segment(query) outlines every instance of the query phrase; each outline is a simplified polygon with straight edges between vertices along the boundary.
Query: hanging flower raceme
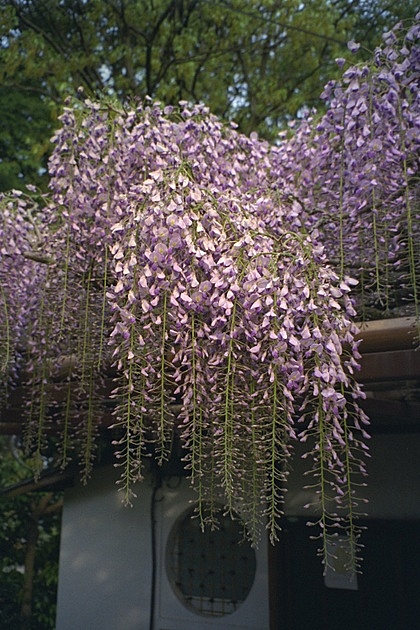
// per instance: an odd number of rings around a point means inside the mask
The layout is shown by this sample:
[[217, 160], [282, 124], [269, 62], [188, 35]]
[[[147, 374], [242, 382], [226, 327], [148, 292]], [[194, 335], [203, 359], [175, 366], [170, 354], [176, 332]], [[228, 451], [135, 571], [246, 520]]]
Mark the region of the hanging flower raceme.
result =
[[[308, 438], [319, 466], [331, 461], [327, 479], [322, 479], [319, 499], [323, 502], [325, 535], [329, 532], [328, 502], [338, 493], [353, 508], [354, 497], [342, 483], [361, 469], [356, 438], [350, 445], [349, 433], [366, 420], [356, 405], [360, 392], [352, 377], [358, 358], [354, 336], [353, 309], [347, 295], [350, 289], [325, 263], [321, 245], [271, 219], [275, 211], [287, 216], [287, 209], [272, 205], [274, 201], [266, 197], [264, 214], [256, 204], [227, 189], [216, 194], [186, 174], [185, 164], [154, 173], [137, 186], [131, 207], [111, 229], [115, 239], [112, 246], [114, 283], [107, 293], [113, 308], [113, 325], [110, 340], [119, 370], [123, 373], [118, 392], [121, 402], [117, 410], [118, 423], [125, 431], [118, 448], [126, 491], [142, 474], [142, 454], [151, 439], [157, 446], [158, 458], [168, 457], [174, 431], [178, 431], [188, 454], [186, 458], [199, 498], [199, 513], [205, 519], [204, 504], [223, 495], [230, 510], [240, 509], [252, 535], [256, 538], [262, 515], [267, 515], [271, 537], [275, 540], [287, 471], [286, 462], [296, 439]], [[350, 412], [345, 398], [351, 397]]]
[[42, 223], [38, 218], [44, 203], [31, 188], [25, 193], [18, 191], [0, 195], [0, 314], [0, 369], [2, 389], [0, 399], [3, 407], [7, 398], [8, 388], [16, 382], [18, 369], [25, 360], [27, 341], [31, 333], [31, 324], [35, 313], [38, 309], [41, 298], [39, 289], [45, 278], [45, 270], [39, 263], [45, 262], [46, 258], [43, 248], [44, 238]]
[[319, 122], [305, 121], [292, 139], [273, 148], [253, 135], [249, 139], [211, 115], [204, 106], [163, 107], [150, 101], [132, 108], [113, 103], [67, 103], [50, 164], [50, 194], [41, 199], [32, 191], [1, 196], [0, 253], [0, 364], [2, 383], [9, 385], [24, 377], [28, 389], [26, 443], [34, 445], [40, 463], [49, 430], [61, 435], [60, 457], [63, 466], [79, 452], [85, 479], [90, 473], [104, 400], [103, 378], [113, 370], [115, 382], [110, 401], [113, 406], [116, 458], [126, 503], [132, 500], [132, 485], [143, 477], [145, 457], [152, 454], [160, 464], [169, 458], [174, 439], [180, 440], [193, 487], [197, 490], [197, 512], [202, 524], [212, 520], [221, 500], [230, 514], [240, 513], [254, 542], [259, 538], [261, 522], [266, 524], [272, 541], [276, 539], [293, 448], [298, 442], [305, 445], [324, 562], [329, 564], [329, 536], [349, 535], [350, 568], [358, 569], [357, 489], [365, 472], [366, 418], [358, 404], [362, 394], [356, 380], [359, 358], [354, 320], [404, 305], [418, 314], [419, 220], [417, 215], [419, 118], [418, 76], [419, 72], [418, 22], [406, 32], [398, 27], [385, 35], [385, 45], [376, 51], [374, 63], [345, 70], [342, 81], [325, 87], [330, 110]]
[[[293, 141], [275, 149], [255, 137], [246, 138], [211, 115], [204, 106], [165, 108], [151, 102], [125, 109], [118, 104], [85, 102], [66, 107], [50, 164], [51, 190], [47, 207], [42, 211], [43, 261], [26, 257], [28, 267], [14, 266], [16, 278], [7, 276], [14, 263], [2, 259], [3, 331], [24, 346], [30, 387], [27, 440], [41, 453], [45, 436], [51, 427], [62, 435], [61, 457], [63, 465], [80, 449], [84, 476], [89, 474], [101, 412], [103, 376], [111, 367], [116, 375], [113, 396], [116, 461], [121, 471], [121, 487], [129, 503], [133, 485], [144, 475], [144, 458], [152, 453], [160, 464], [169, 458], [174, 438], [180, 439], [192, 484], [197, 492], [197, 511], [202, 524], [211, 519], [221, 499], [230, 513], [240, 512], [252, 540], [258, 540], [261, 523], [266, 523], [272, 540], [276, 539], [293, 447], [298, 441], [306, 445], [324, 558], [328, 564], [328, 538], [344, 532], [350, 536], [351, 568], [358, 567], [358, 498], [354, 492], [365, 472], [364, 459], [367, 420], [357, 403], [363, 395], [356, 381], [358, 362], [354, 305], [350, 296], [354, 282], [346, 273], [357, 263], [357, 250], [364, 235], [355, 236], [355, 228], [367, 229], [363, 217], [379, 211], [378, 199], [391, 203], [405, 181], [401, 175], [401, 155], [396, 151], [390, 165], [400, 170], [386, 181], [380, 167], [374, 196], [372, 192], [372, 159], [367, 152], [360, 162], [351, 161], [373, 128], [364, 135], [363, 98], [372, 104], [369, 122], [378, 126], [377, 138], [392, 153], [393, 118], [384, 113], [385, 139], [379, 134], [382, 96], [373, 78], [364, 87], [362, 70], [357, 85], [344, 87], [341, 93], [359, 98], [359, 114], [354, 116], [355, 139], [351, 135], [351, 120], [344, 119], [345, 135], [339, 125], [351, 105], [343, 106], [337, 85], [334, 104], [314, 137], [302, 129]], [[36, 229], [25, 217], [28, 205], [18, 199], [3, 202], [20, 220], [5, 219], [3, 232], [24, 239]], [[20, 257], [23, 248], [17, 240], [15, 249], [8, 246], [7, 255]], [[376, 244], [362, 255], [381, 261]], [[298, 181], [289, 160], [304, 168]], [[20, 315], [13, 324], [6, 316], [11, 307]], [[4, 362], [10, 367], [10, 350], [4, 350]], [[408, 120], [410, 107], [403, 107], [403, 121]], [[398, 228], [401, 232], [405, 214], [400, 214]], [[412, 138], [404, 121], [404, 138]], [[13, 294], [14, 281], [22, 288]], [[335, 243], [331, 231], [341, 235]]]
[[347, 273], [360, 279], [358, 306], [360, 318], [367, 319], [393, 313], [402, 309], [419, 317], [420, 220], [418, 206], [420, 115], [420, 103], [418, 87], [420, 64], [418, 40], [420, 28], [417, 18], [407, 31], [400, 24], [384, 36], [384, 44], [375, 53], [375, 63], [349, 67], [344, 73], [341, 81], [328, 83], [323, 96], [329, 104], [329, 111], [317, 122], [310, 120], [300, 128], [293, 140], [279, 147], [274, 168], [280, 182], [289, 181], [294, 186], [302, 205], [302, 222], [323, 231], [323, 241], [329, 252], [329, 259], [343, 275]]
[[272, 541], [276, 538], [293, 445], [302, 440], [312, 457], [323, 552], [327, 549], [327, 537], [346, 527], [352, 540], [352, 567], [357, 567], [357, 498], [353, 493], [353, 477], [364, 472], [359, 438], [366, 420], [357, 403], [361, 393], [354, 377], [358, 361], [354, 312], [349, 296], [352, 281], [338, 276], [326, 263], [321, 233], [302, 228], [301, 206], [290, 192], [273, 185], [273, 151], [266, 143], [243, 137], [232, 128], [224, 126], [203, 107], [171, 109], [151, 103], [133, 110], [87, 102], [65, 110], [51, 163], [51, 197], [42, 219], [47, 235], [36, 292], [37, 302], [28, 321], [30, 335], [26, 343], [32, 396], [28, 402], [29, 428], [27, 435], [40, 452], [49, 426], [62, 433], [62, 465], [80, 448], [85, 477], [90, 471], [100, 410], [101, 384], [104, 373], [112, 364], [118, 373], [113, 398], [115, 408], [116, 454], [126, 501], [130, 501], [133, 483], [143, 476], [143, 460], [152, 449], [160, 464], [169, 457], [175, 434], [181, 441], [192, 483], [197, 491], [197, 510], [202, 522], [212, 520], [215, 507], [222, 498], [230, 512], [240, 511], [252, 539], [257, 541], [262, 521], [267, 523]]

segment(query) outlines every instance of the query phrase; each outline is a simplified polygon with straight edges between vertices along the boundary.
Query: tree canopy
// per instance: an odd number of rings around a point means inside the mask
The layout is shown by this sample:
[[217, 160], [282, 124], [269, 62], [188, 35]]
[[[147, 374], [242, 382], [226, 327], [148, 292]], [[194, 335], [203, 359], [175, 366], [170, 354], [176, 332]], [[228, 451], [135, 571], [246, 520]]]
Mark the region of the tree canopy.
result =
[[245, 0], [195, 0], [101, 1], [1, 0], [0, 45], [0, 100], [1, 126], [0, 184], [2, 191], [23, 183], [39, 183], [46, 168], [48, 141], [56, 122], [63, 98], [82, 87], [86, 96], [114, 95], [121, 99], [150, 97], [175, 106], [179, 100], [206, 103], [213, 113], [224, 120], [234, 119], [243, 133], [257, 131], [263, 137], [274, 139], [279, 129], [307, 108], [323, 106], [319, 96], [324, 82], [339, 75], [333, 59], [345, 55], [347, 40], [362, 42], [365, 57], [369, 55], [380, 41], [381, 32], [401, 19], [413, 16], [416, 2], [395, 3], [391, 0], [312, 0], [303, 3], [298, 0], [249, 2]]

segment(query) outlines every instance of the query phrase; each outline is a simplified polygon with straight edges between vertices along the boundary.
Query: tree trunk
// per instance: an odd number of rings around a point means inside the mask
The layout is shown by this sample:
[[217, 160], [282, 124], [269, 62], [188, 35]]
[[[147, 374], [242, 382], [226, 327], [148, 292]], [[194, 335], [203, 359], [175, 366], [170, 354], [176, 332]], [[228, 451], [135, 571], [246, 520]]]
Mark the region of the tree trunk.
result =
[[50, 505], [49, 504], [53, 497], [53, 493], [49, 492], [41, 497], [39, 501], [31, 504], [31, 513], [28, 524], [24, 571], [24, 578], [21, 611], [21, 619], [20, 630], [30, 630], [31, 626], [32, 612], [33, 591], [35, 570], [35, 565], [36, 549], [39, 536], [39, 520], [44, 514], [57, 512], [62, 506], [62, 499]]
[[31, 625], [32, 607], [32, 601], [34, 574], [36, 547], [39, 535], [38, 522], [38, 514], [35, 514], [35, 509], [29, 520], [28, 527], [26, 548], [25, 561], [24, 580], [21, 613], [21, 630], [30, 630]]

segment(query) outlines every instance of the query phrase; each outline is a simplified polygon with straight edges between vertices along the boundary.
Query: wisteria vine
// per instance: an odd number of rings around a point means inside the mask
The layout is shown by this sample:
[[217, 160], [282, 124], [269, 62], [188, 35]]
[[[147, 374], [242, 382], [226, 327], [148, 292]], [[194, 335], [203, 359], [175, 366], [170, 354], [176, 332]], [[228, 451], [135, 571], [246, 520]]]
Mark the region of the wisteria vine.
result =
[[[344, 70], [342, 80], [327, 83], [323, 95], [330, 107], [321, 119], [312, 116], [300, 127], [291, 142], [284, 142], [279, 149], [274, 170], [283, 186], [286, 180], [296, 189], [303, 208], [302, 219], [310, 230], [314, 228], [322, 230], [324, 245], [328, 248], [329, 258], [341, 274], [347, 273], [359, 279], [356, 305], [360, 319], [378, 319], [398, 313], [413, 314], [419, 322], [419, 280], [420, 240], [419, 198], [420, 101], [419, 88], [420, 68], [419, 28], [418, 15], [408, 30], [402, 23], [384, 35], [384, 44], [374, 52], [372, 63], [350, 66], [344, 58], [335, 60]], [[350, 49], [357, 50], [357, 46], [351, 44]]]
[[408, 31], [392, 30], [372, 63], [347, 69], [341, 82], [328, 85], [324, 94], [331, 106], [323, 119], [305, 121], [292, 139], [273, 147], [253, 136], [245, 137], [210, 114], [205, 106], [182, 103], [176, 109], [148, 101], [128, 107], [112, 102], [66, 104], [50, 164], [50, 192], [42, 197], [32, 190], [2, 196], [0, 235], [0, 359], [6, 400], [8, 386], [25, 383], [28, 446], [34, 446], [40, 463], [49, 430], [61, 435], [60, 457], [63, 466], [80, 452], [84, 478], [90, 474], [102, 408], [104, 378], [114, 370], [113, 404], [116, 460], [126, 503], [132, 500], [133, 484], [143, 478], [145, 458], [152, 453], [160, 465], [170, 457], [174, 435], [181, 439], [202, 525], [212, 520], [221, 496], [229, 513], [240, 512], [252, 540], [257, 541], [264, 521], [273, 542], [277, 538], [293, 445], [298, 441], [307, 445], [312, 483], [317, 493], [318, 523], [324, 562], [330, 564], [328, 539], [344, 532], [350, 537], [349, 567], [358, 570], [358, 527], [360, 475], [364, 476], [368, 420], [358, 404], [363, 395], [356, 378], [359, 361], [356, 320], [379, 308], [386, 314], [403, 303], [418, 313], [419, 222], [417, 213], [419, 96], [415, 86], [419, 74], [418, 21]]

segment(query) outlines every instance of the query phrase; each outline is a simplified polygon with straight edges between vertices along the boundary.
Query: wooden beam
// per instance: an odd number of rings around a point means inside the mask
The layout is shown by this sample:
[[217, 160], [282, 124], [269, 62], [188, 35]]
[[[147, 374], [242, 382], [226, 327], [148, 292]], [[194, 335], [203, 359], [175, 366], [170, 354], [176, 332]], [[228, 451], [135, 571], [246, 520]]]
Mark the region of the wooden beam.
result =
[[37, 482], [32, 478], [0, 490], [0, 496], [11, 498], [36, 491], [43, 491], [61, 489], [65, 486], [71, 485], [75, 477], [77, 477], [77, 470], [73, 468], [70, 468], [64, 471], [60, 470], [45, 474]]
[[406, 380], [419, 381], [420, 386], [420, 350], [408, 349], [383, 352], [374, 352], [363, 354], [361, 361], [361, 369], [357, 376], [357, 380], [362, 383], [383, 382], [388, 382]]
[[[355, 376], [359, 382], [368, 386], [379, 383], [397, 391], [401, 386], [401, 382], [410, 381], [418, 393], [420, 389], [420, 349], [414, 350], [414, 341], [418, 330], [414, 316], [401, 318], [380, 320], [359, 324], [360, 332], [358, 337], [361, 341], [360, 350], [362, 355], [360, 372]], [[22, 429], [23, 418], [22, 409], [22, 402], [25, 398], [27, 386], [23, 385], [11, 392], [8, 403], [8, 408], [1, 412], [0, 421], [0, 434], [19, 434]], [[58, 381], [49, 385], [46, 389], [51, 389], [51, 397], [57, 403], [66, 401], [68, 384]], [[109, 374], [104, 380], [100, 395], [102, 400], [106, 401], [116, 386], [113, 380]], [[99, 425], [104, 428], [110, 426], [115, 421], [111, 408], [105, 409], [101, 414]], [[373, 413], [377, 416], [369, 401], [371, 409], [369, 416]], [[394, 409], [397, 417], [401, 410]], [[74, 387], [77, 391], [78, 384], [74, 382]]]
[[360, 347], [361, 354], [380, 351], [399, 350], [414, 348], [416, 336], [419, 332], [418, 323], [415, 317], [405, 317], [401, 318], [397, 318], [371, 321], [359, 324], [360, 333], [356, 337], [361, 340]]

